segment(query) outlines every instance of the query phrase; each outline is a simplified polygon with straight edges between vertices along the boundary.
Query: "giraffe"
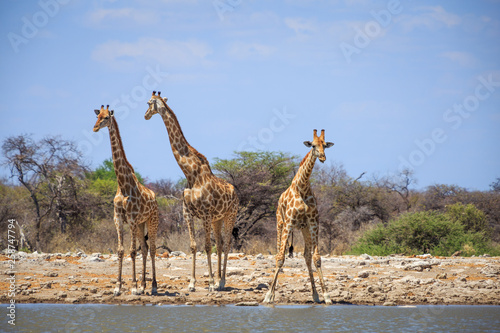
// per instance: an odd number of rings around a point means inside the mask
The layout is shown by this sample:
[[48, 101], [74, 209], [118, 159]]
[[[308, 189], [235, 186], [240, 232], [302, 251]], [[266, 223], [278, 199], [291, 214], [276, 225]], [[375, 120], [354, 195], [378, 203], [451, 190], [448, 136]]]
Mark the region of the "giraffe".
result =
[[[120, 295], [122, 283], [122, 266], [124, 254], [123, 239], [123, 224], [128, 222], [131, 230], [131, 254], [133, 271], [132, 276], [132, 294], [142, 294], [146, 287], [146, 264], [148, 251], [145, 234], [145, 228], [147, 228], [150, 248], [149, 250], [152, 263], [152, 289], [151, 294], [157, 294], [157, 285], [155, 268], [156, 240], [159, 219], [158, 208], [155, 193], [138, 182], [133, 168], [127, 160], [123, 147], [117, 122], [114, 116], [114, 111], [109, 109], [109, 104], [105, 110], [103, 105], [100, 110], [94, 110], [97, 115], [97, 121], [93, 129], [94, 133], [107, 126], [109, 130], [114, 168], [117, 178], [118, 186], [114, 201], [114, 221], [118, 236], [118, 248], [119, 266], [117, 286], [114, 291], [115, 296]], [[142, 285], [141, 289], [137, 289], [135, 257], [136, 259], [136, 238], [140, 238], [143, 263]]]
[[[159, 113], [163, 120], [167, 130], [173, 154], [177, 162], [187, 179], [187, 186], [183, 193], [183, 216], [188, 228], [190, 239], [190, 247], [192, 255], [192, 264], [190, 282], [187, 291], [195, 291], [196, 278], [195, 273], [197, 247], [194, 235], [194, 218], [202, 219], [205, 233], [205, 248], [207, 255], [209, 274], [209, 291], [224, 290], [228, 255], [231, 247], [232, 232], [236, 219], [239, 202], [234, 186], [224, 180], [217, 177], [212, 173], [208, 160], [187, 142], [175, 114], [167, 104], [167, 98], [163, 98], [153, 90], [152, 96], [148, 102], [148, 109], [145, 114], [145, 119], [149, 120], [154, 114]], [[217, 280], [214, 286], [211, 261], [211, 230], [213, 226], [216, 241], [218, 261]], [[222, 250], [224, 254], [223, 270], [221, 275]]]
[[301, 229], [305, 244], [304, 255], [311, 283], [314, 302], [320, 303], [314, 280], [311, 264], [311, 260], [313, 260], [318, 273], [326, 304], [332, 304], [324, 282], [323, 275], [321, 268], [321, 258], [318, 252], [318, 235], [319, 227], [318, 212], [315, 198], [310, 186], [309, 179], [313, 169], [316, 159], [323, 163], [326, 159], [324, 149], [331, 147], [333, 143], [324, 141], [324, 130], [321, 131], [321, 135], [317, 137], [317, 130], [314, 130], [314, 138], [312, 142], [308, 141], [304, 142], [305, 146], [313, 148], [306, 155], [302, 161], [296, 175], [288, 189], [282, 193], [279, 199], [277, 211], [277, 241], [276, 270], [269, 290], [264, 299], [264, 303], [270, 303], [274, 301], [274, 295], [279, 272], [283, 265], [285, 260], [285, 253], [288, 237], [294, 227]]

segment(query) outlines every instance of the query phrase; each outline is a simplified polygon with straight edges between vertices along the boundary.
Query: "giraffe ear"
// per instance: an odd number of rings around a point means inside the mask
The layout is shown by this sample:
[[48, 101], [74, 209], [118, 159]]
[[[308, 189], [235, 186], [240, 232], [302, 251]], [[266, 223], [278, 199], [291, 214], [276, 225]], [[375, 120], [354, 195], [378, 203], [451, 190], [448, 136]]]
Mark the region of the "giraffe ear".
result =
[[109, 112], [110, 116], [113, 116], [114, 114], [114, 110], [110, 110]]
[[311, 146], [312, 148], [312, 143], [309, 141], [305, 141], [303, 142], [305, 146], [310, 148]]
[[331, 142], [326, 142], [324, 148], [329, 148], [333, 146], [335, 144]]
[[100, 114], [100, 110], [96, 109], [94, 109], [94, 113], [95, 111], [96, 115], [99, 115]]
[[166, 104], [168, 99], [169, 98], [165, 97], [163, 98], [163, 99]]

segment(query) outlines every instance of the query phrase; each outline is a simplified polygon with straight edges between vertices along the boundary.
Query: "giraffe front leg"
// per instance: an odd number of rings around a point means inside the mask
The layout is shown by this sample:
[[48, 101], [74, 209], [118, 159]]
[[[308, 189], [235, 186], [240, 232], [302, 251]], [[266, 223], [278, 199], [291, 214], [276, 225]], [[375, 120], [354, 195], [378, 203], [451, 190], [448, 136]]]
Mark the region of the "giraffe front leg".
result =
[[189, 282], [188, 291], [193, 293], [195, 290], [196, 279], [195, 275], [196, 267], [196, 257], [197, 247], [194, 232], [194, 221], [187, 208], [185, 202], [183, 205], [183, 214], [184, 220], [187, 225], [190, 239], [190, 248], [192, 256], [192, 263], [190, 283]]
[[132, 285], [131, 294], [134, 295], [139, 295], [138, 288], [137, 290], [136, 270], [136, 266], [135, 264], [137, 251], [136, 249], [137, 227], [134, 220], [130, 218], [131, 234], [131, 242], [130, 253], [132, 261]]
[[159, 218], [157, 208], [156, 209], [156, 213], [153, 213], [153, 216], [150, 221], [150, 225], [148, 227], [149, 241], [150, 243], [149, 250], [152, 263], [152, 286], [151, 295], [157, 295], [157, 285], [155, 265], [156, 253], [156, 244], [157, 230], [159, 222]]
[[281, 217], [278, 212], [278, 233], [282, 236], [279, 242], [280, 246], [279, 247], [279, 251], [276, 256], [276, 268], [274, 276], [269, 290], [267, 293], [263, 302], [266, 303], [270, 303], [274, 302], [275, 298], [275, 291], [278, 277], [280, 270], [284, 264], [285, 258], [286, 245], [288, 240], [288, 237], [291, 231], [292, 227], [292, 223], [290, 222], [286, 224], [280, 223]]
[[121, 292], [122, 282], [122, 277], [123, 259], [124, 255], [123, 238], [123, 223], [125, 218], [123, 213], [120, 208], [119, 209], [115, 204], [114, 221], [117, 232], [118, 238], [117, 254], [118, 256], [118, 272], [117, 285], [114, 290], [114, 296], [119, 296]]
[[144, 293], [146, 289], [146, 278], [147, 272], [146, 268], [148, 251], [148, 246], [146, 241], [144, 232], [145, 224], [145, 222], [137, 227], [137, 232], [141, 245], [141, 250], [143, 266], [141, 286], [139, 290], [138, 288], [137, 294], [139, 295]]
[[332, 305], [332, 302], [329, 294], [328, 294], [324, 280], [323, 274], [321, 266], [321, 257], [318, 252], [317, 244], [313, 244], [313, 249], [314, 253], [313, 260], [317, 270], [319, 277], [320, 284], [322, 289], [325, 301], [325, 304], [330, 305]]

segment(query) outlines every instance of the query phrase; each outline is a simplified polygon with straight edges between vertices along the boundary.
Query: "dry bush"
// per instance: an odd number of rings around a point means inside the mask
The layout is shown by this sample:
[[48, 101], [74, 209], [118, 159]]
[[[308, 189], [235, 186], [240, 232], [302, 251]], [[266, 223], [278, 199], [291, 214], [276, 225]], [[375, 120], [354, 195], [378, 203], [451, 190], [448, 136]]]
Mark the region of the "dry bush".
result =
[[261, 253], [265, 255], [276, 254], [276, 236], [268, 235], [254, 235], [250, 237], [250, 238], [241, 249], [243, 253], [253, 255]]

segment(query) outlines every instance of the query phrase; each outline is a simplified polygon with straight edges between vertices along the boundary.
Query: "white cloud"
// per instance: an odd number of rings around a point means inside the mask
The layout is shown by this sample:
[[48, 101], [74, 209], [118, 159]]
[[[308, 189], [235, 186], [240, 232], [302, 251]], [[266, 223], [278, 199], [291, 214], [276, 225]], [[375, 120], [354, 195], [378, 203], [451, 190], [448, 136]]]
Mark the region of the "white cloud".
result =
[[145, 37], [133, 42], [110, 41], [97, 46], [92, 53], [91, 58], [96, 61], [104, 63], [112, 67], [121, 67], [128, 66], [137, 61], [152, 61], [170, 67], [183, 67], [210, 64], [206, 57], [213, 52], [210, 47], [205, 43], [193, 40], [189, 41], [169, 41], [158, 38]]
[[285, 18], [284, 22], [285, 22], [286, 26], [291, 29], [294, 30], [297, 35], [302, 35], [316, 32], [317, 28], [316, 24], [309, 20], [307, 20], [303, 18]]
[[125, 21], [130, 23], [131, 21], [141, 25], [159, 23], [160, 17], [158, 13], [151, 10], [145, 9], [129, 8], [107, 9], [102, 8], [94, 11], [88, 14], [88, 20], [91, 25], [102, 25], [111, 21]]
[[230, 46], [229, 53], [232, 56], [238, 58], [243, 58], [262, 57], [266, 57], [272, 55], [275, 51], [274, 47], [258, 43], [252, 43], [236, 42]]
[[421, 7], [417, 9], [422, 11], [422, 13], [413, 16], [409, 15], [405, 15], [400, 17], [399, 22], [407, 31], [411, 31], [417, 28], [424, 27], [431, 30], [434, 30], [444, 25], [449, 28], [456, 26], [462, 23], [462, 19], [458, 15], [448, 12], [440, 6], [436, 6], [434, 7]]
[[476, 64], [476, 60], [474, 56], [468, 53], [464, 52], [453, 51], [451, 52], [445, 52], [441, 54], [441, 56], [459, 64], [460, 65], [465, 67], [469, 67], [474, 65]]

